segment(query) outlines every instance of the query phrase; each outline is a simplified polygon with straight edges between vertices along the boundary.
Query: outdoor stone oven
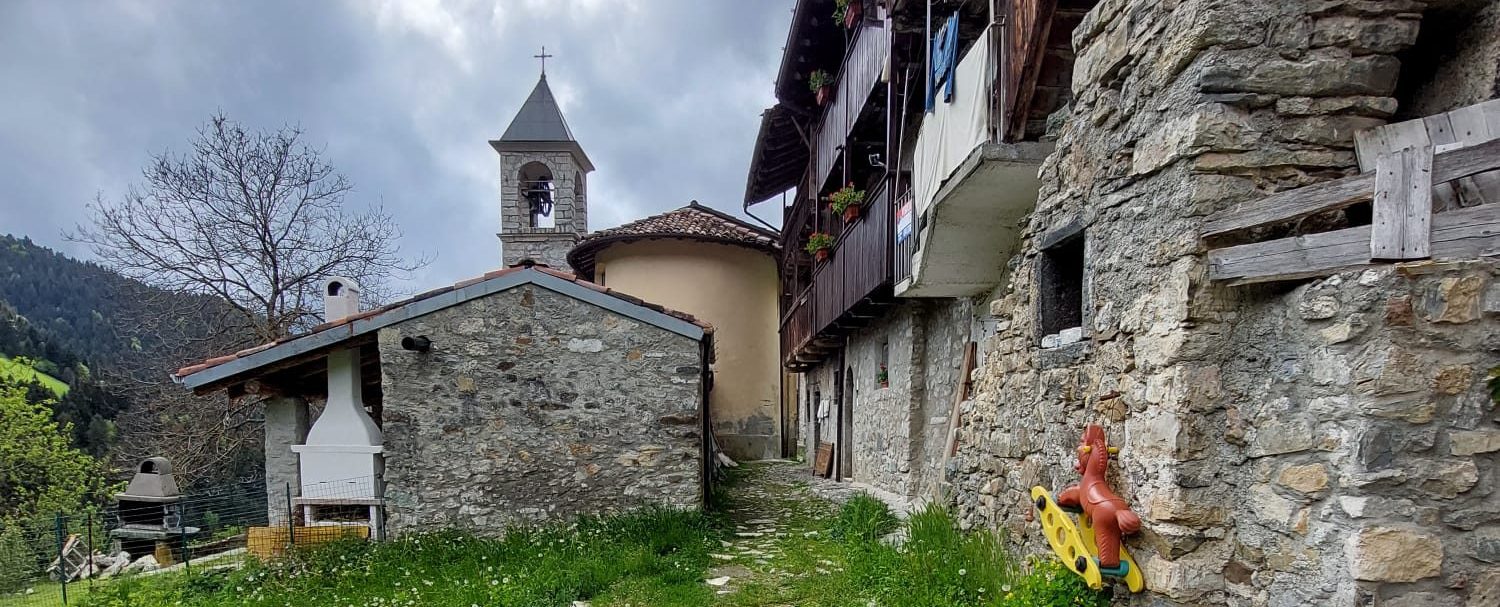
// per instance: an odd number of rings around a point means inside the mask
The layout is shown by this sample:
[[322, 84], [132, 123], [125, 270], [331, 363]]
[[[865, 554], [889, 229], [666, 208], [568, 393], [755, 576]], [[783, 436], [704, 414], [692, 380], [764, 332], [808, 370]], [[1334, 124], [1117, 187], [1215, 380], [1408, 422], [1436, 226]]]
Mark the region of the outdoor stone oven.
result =
[[156, 552], [158, 561], [165, 564], [172, 553], [170, 545], [198, 532], [197, 528], [183, 526], [181, 502], [182, 496], [175, 479], [171, 463], [167, 458], [153, 457], [142, 461], [124, 492], [117, 495], [117, 528], [109, 533], [120, 544], [119, 548], [133, 555]]

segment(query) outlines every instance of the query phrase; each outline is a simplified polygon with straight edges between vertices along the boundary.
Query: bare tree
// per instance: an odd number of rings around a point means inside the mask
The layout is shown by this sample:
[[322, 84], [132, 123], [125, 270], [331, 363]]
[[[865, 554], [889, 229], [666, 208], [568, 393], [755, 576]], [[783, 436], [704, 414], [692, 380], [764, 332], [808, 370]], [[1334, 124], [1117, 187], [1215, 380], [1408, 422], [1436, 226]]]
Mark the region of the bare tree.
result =
[[250, 131], [219, 113], [198, 130], [187, 155], [155, 154], [143, 172], [144, 183], [130, 187], [122, 198], [111, 201], [100, 197], [91, 205], [92, 225], [79, 227], [67, 238], [89, 245], [101, 261], [123, 274], [164, 289], [214, 295], [229, 303], [259, 340], [275, 339], [315, 324], [321, 307], [320, 280], [331, 275], [347, 276], [359, 282], [369, 297], [380, 297], [393, 279], [425, 265], [427, 259], [405, 260], [399, 254], [399, 229], [381, 208], [349, 213], [343, 206], [352, 184], [323, 160], [320, 152], [301, 143], [302, 130], [291, 126], [272, 131]]

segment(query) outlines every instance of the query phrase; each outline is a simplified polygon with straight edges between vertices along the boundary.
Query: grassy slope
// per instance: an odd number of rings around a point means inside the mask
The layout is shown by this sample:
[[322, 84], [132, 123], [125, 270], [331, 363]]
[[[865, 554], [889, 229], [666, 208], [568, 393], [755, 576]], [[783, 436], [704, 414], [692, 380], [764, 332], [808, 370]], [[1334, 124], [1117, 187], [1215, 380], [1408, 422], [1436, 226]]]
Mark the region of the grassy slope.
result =
[[0, 375], [24, 383], [37, 381], [59, 397], [66, 395], [69, 389], [67, 384], [45, 373], [38, 371], [27, 365], [0, 355]]

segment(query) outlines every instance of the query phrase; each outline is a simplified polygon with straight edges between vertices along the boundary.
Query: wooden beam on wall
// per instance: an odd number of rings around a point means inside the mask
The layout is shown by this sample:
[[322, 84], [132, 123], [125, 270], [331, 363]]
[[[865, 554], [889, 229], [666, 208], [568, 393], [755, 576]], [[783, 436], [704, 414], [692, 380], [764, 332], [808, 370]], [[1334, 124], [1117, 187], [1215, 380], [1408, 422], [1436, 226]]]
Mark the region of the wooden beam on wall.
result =
[[[1209, 216], [1200, 235], [1205, 238], [1217, 237], [1234, 232], [1298, 219], [1321, 212], [1343, 208], [1370, 199], [1375, 189], [1375, 174], [1371, 172], [1276, 193], [1264, 198], [1248, 201]], [[1482, 172], [1500, 168], [1500, 138], [1486, 143], [1436, 154], [1432, 164], [1431, 181], [1436, 184], [1474, 175]]]
[[1432, 146], [1422, 145], [1382, 153], [1377, 157], [1370, 244], [1370, 259], [1375, 260], [1408, 260], [1423, 259], [1430, 256], [1430, 223], [1432, 216]]
[[[1371, 226], [1346, 229], [1223, 248], [1208, 252], [1209, 279], [1234, 285], [1318, 277], [1374, 265], [1370, 259]], [[1500, 255], [1500, 205], [1483, 205], [1433, 215], [1431, 222], [1430, 253], [1433, 259], [1471, 258]]]

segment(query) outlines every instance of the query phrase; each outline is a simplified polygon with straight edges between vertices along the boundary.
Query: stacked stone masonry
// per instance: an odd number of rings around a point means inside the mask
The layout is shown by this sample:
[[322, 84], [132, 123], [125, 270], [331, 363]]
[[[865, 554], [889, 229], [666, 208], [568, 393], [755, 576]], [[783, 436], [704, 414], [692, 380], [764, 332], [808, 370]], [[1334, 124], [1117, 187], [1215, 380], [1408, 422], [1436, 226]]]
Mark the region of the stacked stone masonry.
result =
[[[504, 262], [508, 267], [526, 259], [558, 268], [568, 268], [567, 254], [587, 232], [587, 198], [586, 177], [570, 152], [501, 152], [501, 236]], [[537, 161], [546, 166], [553, 177], [554, 193], [554, 227], [540, 228], [531, 226], [530, 204], [522, 194], [521, 167]]]
[[[927, 463], [939, 460], [947, 440], [949, 420], [959, 382], [958, 369], [962, 361], [964, 345], [968, 342], [972, 307], [967, 300], [934, 300], [905, 302], [849, 337], [844, 349], [845, 389], [850, 400], [850, 478], [905, 500], [927, 496], [936, 480], [936, 467]], [[810, 403], [815, 392], [826, 403], [827, 418], [817, 418], [819, 408], [814, 401], [802, 414], [803, 418], [817, 422], [805, 424], [804, 445], [837, 442], [839, 360], [836, 356], [803, 375], [801, 402]], [[887, 367], [886, 385], [879, 382], [879, 370], [883, 359]]]
[[[1424, 12], [1449, 8], [1399, 0], [1102, 0], [1074, 33], [1073, 100], [1042, 173], [1042, 191], [1005, 283], [988, 299], [994, 333], [982, 338], [975, 396], [963, 408], [959, 453], [946, 472], [964, 525], [995, 528], [1038, 553], [1044, 549], [1025, 496], [1033, 484], [1057, 488], [1073, 482], [1072, 451], [1085, 424], [1101, 423], [1122, 451], [1110, 478], [1145, 520], [1143, 532], [1127, 542], [1144, 568], [1148, 592], [1121, 601], [1141, 605], [1498, 605], [1500, 592], [1500, 420], [1484, 386], [1488, 371], [1500, 364], [1500, 267], [1493, 262], [1423, 262], [1358, 271], [1292, 284], [1234, 287], [1209, 283], [1198, 229], [1206, 215], [1251, 198], [1356, 172], [1353, 133], [1414, 112], [1444, 111], [1495, 96], [1494, 65], [1460, 69], [1402, 65], [1423, 26]], [[1085, 228], [1084, 341], [1050, 349], [1038, 347], [1035, 270], [1038, 240], [1075, 221]], [[1468, 31], [1492, 38], [1460, 47], [1457, 57], [1494, 56], [1496, 9], [1483, 8]], [[1340, 214], [1306, 223], [1300, 229], [1339, 225], [1351, 219]]]
[[[396, 534], [420, 529], [459, 528], [490, 534], [500, 533], [509, 525], [623, 510], [648, 504], [688, 507], [701, 506], [701, 345], [697, 341], [540, 288], [523, 286], [409, 320], [379, 331], [379, 350], [384, 391], [385, 474], [389, 529]], [[432, 350], [422, 353], [401, 349], [402, 336], [429, 336]]]

